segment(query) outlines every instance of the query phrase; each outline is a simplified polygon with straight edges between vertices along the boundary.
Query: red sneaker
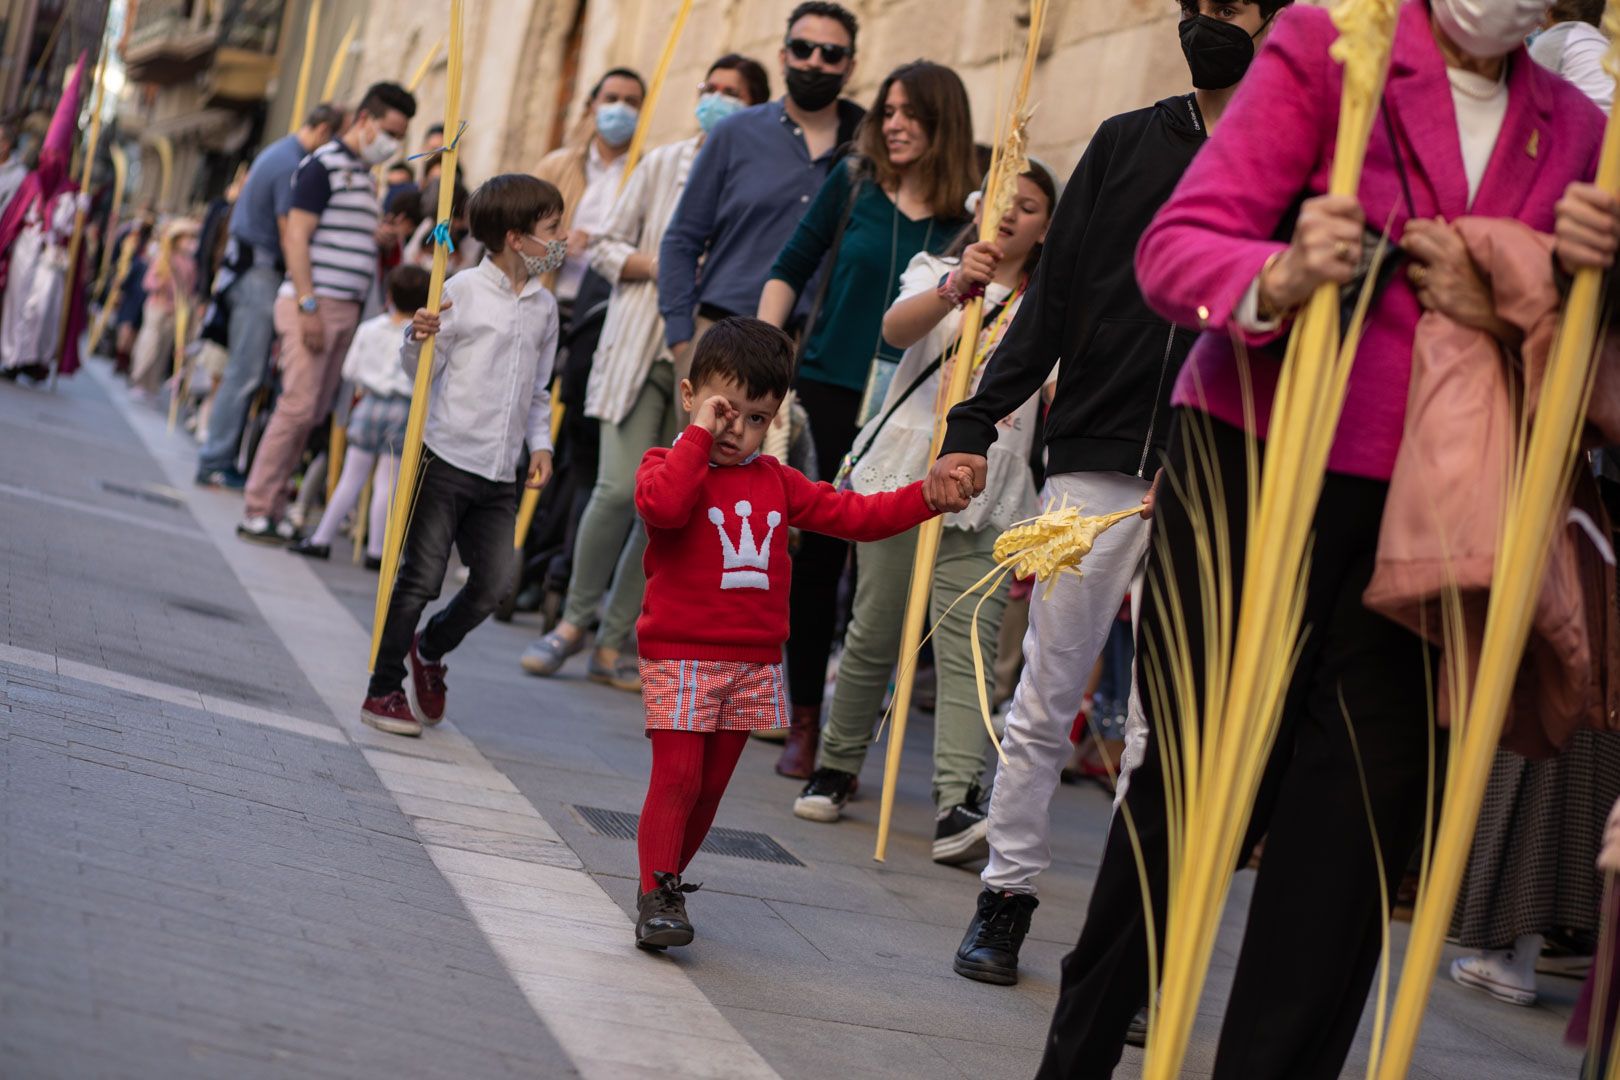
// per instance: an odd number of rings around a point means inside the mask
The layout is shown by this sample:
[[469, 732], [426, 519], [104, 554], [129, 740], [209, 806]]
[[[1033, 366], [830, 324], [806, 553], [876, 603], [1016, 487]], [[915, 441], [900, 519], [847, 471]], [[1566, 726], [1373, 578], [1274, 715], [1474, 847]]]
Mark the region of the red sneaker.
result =
[[442, 720], [445, 712], [447, 687], [445, 680], [447, 666], [442, 662], [428, 662], [420, 655], [419, 648], [421, 636], [419, 632], [413, 640], [407, 659], [410, 677], [405, 687], [410, 708], [415, 718], [423, 724], [434, 725]]
[[362, 705], [361, 718], [364, 723], [384, 732], [406, 736], [421, 736], [422, 726], [415, 717], [404, 693], [396, 690], [384, 696], [367, 698]]

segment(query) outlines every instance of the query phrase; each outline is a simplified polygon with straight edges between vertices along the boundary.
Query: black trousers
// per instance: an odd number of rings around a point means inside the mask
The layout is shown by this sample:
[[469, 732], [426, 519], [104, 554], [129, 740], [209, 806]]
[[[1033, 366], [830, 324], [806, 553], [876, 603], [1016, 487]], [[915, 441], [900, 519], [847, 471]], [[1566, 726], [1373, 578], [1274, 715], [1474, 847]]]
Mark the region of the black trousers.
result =
[[[803, 534], [793, 561], [790, 601], [790, 634], [786, 647], [790, 700], [794, 706], [819, 706], [823, 700], [827, 666], [838, 619], [839, 583], [852, 546], [848, 541], [808, 532]], [[859, 430], [856, 421], [862, 392], [802, 378], [794, 388], [808, 416], [821, 479], [832, 479]]]
[[[1383, 914], [1367, 805], [1370, 801], [1391, 896], [1421, 834], [1429, 753], [1425, 664], [1431, 652], [1415, 635], [1364, 608], [1387, 484], [1329, 473], [1314, 521], [1314, 546], [1305, 599], [1303, 651], [1287, 692], [1280, 731], [1265, 770], [1241, 857], [1263, 836], [1265, 844], [1213, 1072], [1219, 1080], [1307, 1080], [1338, 1077], [1367, 998], [1379, 951]], [[1180, 413], [1158, 496], [1139, 631], [1139, 686], [1151, 733], [1145, 761], [1131, 776], [1126, 801], [1142, 841], [1161, 948], [1165, 936], [1166, 808], [1161, 753], [1183, 718], [1154, 693], [1150, 669], [1169, 655], [1169, 590], [1180, 597], [1195, 667], [1203, 658], [1198, 566], [1186, 495], [1208, 507], [1207, 482], [1197, 492], [1185, 485], [1207, 465], [1222, 480], [1237, 588], [1247, 533], [1243, 434], [1200, 413]], [[1047, 1080], [1111, 1076], [1131, 1017], [1148, 999], [1148, 976], [1142, 888], [1122, 815], [1116, 813], [1079, 942], [1063, 962], [1060, 994], [1039, 1076]], [[1355, 758], [1360, 752], [1369, 798], [1365, 803]]]
[[367, 695], [381, 696], [401, 689], [406, 672], [405, 660], [423, 611], [440, 594], [453, 545], [470, 571], [469, 579], [446, 606], [429, 619], [423, 632], [421, 650], [424, 658], [436, 660], [459, 645], [465, 636], [494, 612], [508, 586], [515, 558], [513, 541], [518, 485], [516, 480], [494, 481], [452, 466], [424, 447], [415, 507], [403, 545], [399, 570], [391, 598]]

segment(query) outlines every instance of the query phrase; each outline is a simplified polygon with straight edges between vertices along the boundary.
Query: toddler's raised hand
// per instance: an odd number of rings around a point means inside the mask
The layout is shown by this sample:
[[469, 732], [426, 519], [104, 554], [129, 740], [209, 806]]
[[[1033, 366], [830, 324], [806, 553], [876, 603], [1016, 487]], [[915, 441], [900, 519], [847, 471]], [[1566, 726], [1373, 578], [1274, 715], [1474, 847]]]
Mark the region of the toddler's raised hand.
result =
[[724, 395], [713, 395], [703, 401], [693, 419], [693, 423], [709, 431], [712, 435], [717, 437], [722, 434], [737, 415], [737, 411]]

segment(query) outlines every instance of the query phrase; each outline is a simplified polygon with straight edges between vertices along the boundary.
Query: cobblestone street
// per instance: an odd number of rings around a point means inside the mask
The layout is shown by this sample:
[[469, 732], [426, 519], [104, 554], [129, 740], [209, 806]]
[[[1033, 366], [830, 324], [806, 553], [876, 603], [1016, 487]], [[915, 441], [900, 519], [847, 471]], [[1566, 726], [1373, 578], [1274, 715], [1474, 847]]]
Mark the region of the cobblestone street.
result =
[[[345, 560], [315, 564], [235, 539], [240, 497], [192, 487], [196, 448], [154, 408], [130, 402], [101, 359], [53, 393], [0, 382], [0, 1074], [11, 1080], [46, 1077], [782, 1077], [1013, 1078], [1033, 1076], [1056, 992], [1059, 962], [1077, 933], [1109, 816], [1109, 799], [1095, 786], [1063, 787], [1055, 803], [1056, 849], [1016, 988], [991, 987], [956, 977], [949, 964], [979, 890], [975, 873], [930, 862], [929, 717], [913, 718], [888, 862], [871, 860], [882, 753], [873, 753], [845, 822], [828, 827], [791, 816], [797, 785], [772, 773], [775, 745], [753, 742], [718, 816], [718, 827], [766, 834], [745, 851], [700, 855], [689, 876], [705, 885], [689, 902], [699, 936], [692, 948], [656, 957], [633, 949], [636, 851], [605, 812], [638, 813], [650, 757], [636, 697], [585, 681], [583, 655], [552, 681], [525, 677], [516, 659], [537, 628], [532, 615], [480, 627], [450, 659], [450, 719], [417, 741], [386, 736], [358, 723], [376, 577]], [[1504, 1005], [1438, 977], [1412, 1077], [1559, 1080], [1576, 1076], [1581, 1056], [1561, 1039], [1579, 982], [1544, 976], [1537, 1007]], [[1207, 1076], [1250, 884], [1236, 881], [1187, 1075]], [[1345, 1075], [1364, 1075], [1371, 1008]], [[1141, 1052], [1128, 1049], [1119, 1076], [1137, 1076]]]

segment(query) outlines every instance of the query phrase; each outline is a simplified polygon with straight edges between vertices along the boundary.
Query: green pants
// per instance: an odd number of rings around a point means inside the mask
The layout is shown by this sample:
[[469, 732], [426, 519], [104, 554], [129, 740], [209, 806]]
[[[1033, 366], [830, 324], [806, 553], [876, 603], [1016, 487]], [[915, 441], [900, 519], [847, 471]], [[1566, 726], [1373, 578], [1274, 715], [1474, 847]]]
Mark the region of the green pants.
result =
[[673, 366], [655, 362], [632, 408], [620, 423], [600, 425], [600, 459], [596, 481], [579, 525], [563, 619], [574, 626], [587, 627], [594, 620], [611, 583], [612, 591], [598, 628], [597, 646], [622, 651], [632, 634], [645, 588], [643, 557], [647, 536], [637, 521], [634, 500], [635, 473], [646, 451], [656, 445], [667, 445], [675, 439], [676, 403]]
[[[936, 806], [944, 809], [961, 803], [982, 775], [989, 739], [978, 702], [969, 632], [977, 597], [961, 602], [946, 616], [946, 609], [995, 565], [992, 550], [998, 531], [992, 528], [971, 532], [947, 526], [943, 529], [930, 598], [930, 619], [937, 676], [933, 787]], [[887, 540], [857, 545], [858, 581], [829, 717], [822, 734], [819, 765], [858, 774], [882, 712], [885, 694], [896, 663], [916, 543], [916, 530]], [[979, 610], [979, 633], [987, 695], [993, 681], [999, 627], [1007, 600], [1008, 585], [1004, 581]]]

